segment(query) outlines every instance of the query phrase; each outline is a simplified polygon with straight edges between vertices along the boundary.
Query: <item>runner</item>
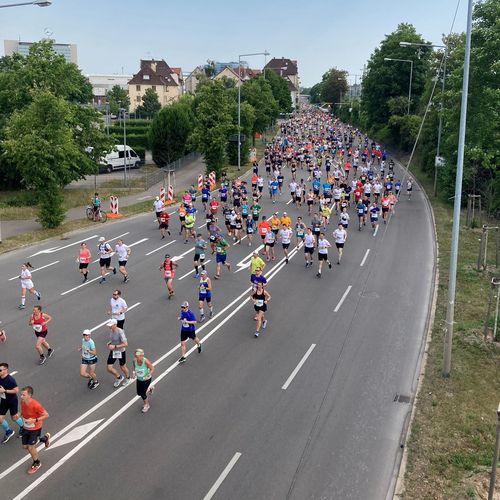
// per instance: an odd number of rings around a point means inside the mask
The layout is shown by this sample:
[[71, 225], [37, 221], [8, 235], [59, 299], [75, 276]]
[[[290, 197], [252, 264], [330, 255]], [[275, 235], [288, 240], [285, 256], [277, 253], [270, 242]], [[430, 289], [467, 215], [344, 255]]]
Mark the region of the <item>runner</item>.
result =
[[412, 187], [413, 185], [411, 177], [410, 179], [408, 179], [406, 184], [406, 188], [408, 199], [410, 202], [412, 191]]
[[[114, 376], [115, 380], [113, 386], [116, 388], [121, 385], [126, 386], [131, 383], [130, 374], [127, 366], [126, 365], [126, 347], [128, 346], [128, 342], [123, 330], [117, 326], [117, 319], [112, 319], [108, 321], [107, 325], [110, 329], [110, 339], [107, 344], [109, 351], [107, 362], [107, 371]], [[120, 375], [113, 366], [116, 360], [118, 360], [123, 375]]]
[[387, 217], [390, 207], [390, 198], [387, 194], [382, 197], [381, 202], [382, 214], [382, 218], [384, 222], [385, 225], [387, 221]]
[[136, 379], [136, 393], [143, 401], [143, 405], [141, 409], [141, 413], [146, 413], [150, 408], [148, 396], [152, 394], [154, 390], [154, 386], [151, 385], [152, 379], [152, 375], [155, 369], [154, 365], [146, 358], [144, 356], [144, 349], [136, 349], [134, 358], [133, 359], [133, 367]]
[[281, 240], [283, 250], [285, 257], [285, 263], [288, 264], [289, 260], [289, 248], [293, 234], [291, 227], [287, 224], [283, 224], [279, 232], [279, 237]]
[[194, 227], [196, 220], [196, 219], [195, 215], [193, 211], [188, 211], [185, 216], [184, 226], [185, 230], [185, 244], [187, 244], [189, 238], [195, 238], [195, 234]]
[[166, 234], [170, 235], [169, 226], [170, 216], [167, 210], [169, 210], [165, 206], [161, 212], [160, 211], [159, 222], [159, 228], [161, 236], [161, 239], [164, 239]]
[[181, 203], [177, 211], [179, 216], [180, 225], [180, 229], [179, 234], [180, 236], [184, 232], [185, 224], [185, 219], [187, 211], [185, 206]]
[[350, 221], [350, 216], [347, 211], [347, 207], [343, 207], [341, 210], [341, 212], [339, 218], [339, 224], [340, 224], [345, 228], [343, 229], [347, 229]]
[[117, 320], [117, 326], [122, 329], [124, 328], [125, 316], [128, 307], [126, 301], [122, 298], [120, 290], [114, 290], [112, 294], [112, 298], [110, 300], [110, 308], [108, 311], [108, 315], [111, 315], [111, 319]]
[[157, 195], [153, 203], [153, 211], [155, 211], [156, 216], [158, 224], [160, 224], [160, 220], [161, 214], [164, 208], [164, 203]]
[[21, 304], [19, 305], [19, 309], [24, 309], [26, 300], [26, 291], [29, 291], [29, 293], [34, 294], [39, 301], [41, 299], [41, 295], [35, 288], [32, 280], [32, 276], [29, 269], [34, 269], [30, 262], [26, 262], [21, 265], [21, 272], [19, 278], [21, 281], [22, 294], [21, 297]]
[[264, 261], [259, 255], [257, 251], [254, 251], [250, 259], [249, 266], [250, 279], [252, 283], [252, 276], [255, 275], [257, 269], [261, 269], [261, 273], [263, 271], [266, 265]]
[[[105, 277], [107, 273], [111, 271], [111, 258], [113, 254], [113, 251], [111, 247], [104, 237], [101, 236], [99, 239], [98, 251], [100, 259], [99, 260], [100, 269], [101, 277], [98, 284], [101, 284], [106, 281]], [[116, 274], [116, 269], [114, 266], [112, 269], [113, 274]]]
[[[38, 352], [40, 357], [39, 362], [40, 366], [45, 363], [47, 358], [52, 357], [54, 352], [46, 340], [48, 332], [47, 325], [53, 318], [49, 315], [42, 312], [42, 307], [38, 305], [34, 306], [32, 314], [29, 321], [29, 325], [33, 328], [36, 338], [35, 348]], [[44, 355], [44, 348], [47, 348], [47, 357]]]
[[370, 206], [369, 210], [370, 214], [370, 219], [372, 226], [374, 236], [375, 234], [378, 226], [379, 220], [379, 215], [380, 209], [376, 204], [374, 201]]
[[21, 401], [21, 416], [24, 422], [22, 432], [22, 447], [27, 450], [31, 457], [33, 462], [27, 471], [30, 475], [37, 472], [41, 465], [38, 455], [38, 451], [36, 447], [38, 441], [43, 442], [47, 449], [50, 445], [50, 433], [46, 433], [41, 437], [42, 427], [42, 422], [50, 416], [42, 405], [36, 400], [32, 398], [34, 391], [31, 386], [26, 386], [21, 389], [20, 397]]
[[180, 315], [178, 316], [178, 320], [181, 321], [181, 356], [178, 362], [183, 364], [186, 360], [186, 342], [188, 338], [192, 339], [196, 343], [198, 347], [198, 353], [201, 353], [202, 349], [201, 341], [196, 334], [196, 318], [193, 312], [189, 308], [189, 303], [186, 301], [182, 303]]
[[227, 249], [229, 245], [223, 237], [222, 235], [218, 235], [216, 241], [216, 273], [214, 277], [216, 279], [220, 279], [220, 273], [222, 264], [227, 267], [229, 272], [231, 271], [231, 264], [225, 260], [227, 260]]
[[202, 270], [205, 270], [205, 252], [207, 248], [207, 242], [203, 238], [201, 233], [198, 233], [194, 242], [194, 265], [195, 273], [194, 277], [197, 278], [199, 277], [199, 266], [201, 263]]
[[298, 248], [301, 243], [303, 243], [307, 227], [303, 221], [301, 216], [297, 216], [297, 221], [295, 225], [296, 237], [296, 244]]
[[338, 254], [338, 259], [337, 263], [339, 266], [341, 261], [343, 250], [347, 237], [346, 227], [341, 223], [339, 223], [338, 227], [333, 233]]
[[88, 266], [91, 260], [91, 253], [87, 246], [86, 242], [81, 242], [80, 247], [79, 254], [76, 261], [79, 263], [79, 271], [83, 276], [83, 282], [87, 281], [88, 277]]
[[272, 229], [265, 234], [264, 243], [265, 247], [264, 248], [264, 252], [266, 256], [266, 260], [269, 261], [272, 259], [274, 262], [275, 258], [275, 252], [274, 248], [276, 239], [276, 234], [273, 229]]
[[171, 258], [169, 254], [165, 254], [165, 258], [161, 265], [159, 269], [163, 271], [163, 275], [166, 285], [168, 293], [168, 299], [170, 299], [175, 295], [174, 290], [172, 285], [173, 279], [175, 275], [175, 270], [178, 266]]
[[88, 381], [87, 385], [89, 389], [93, 390], [99, 386], [99, 382], [96, 373], [96, 366], [98, 359], [96, 355], [96, 350], [95, 343], [91, 337], [91, 331], [87, 329], [83, 331], [82, 336], [81, 346], [78, 350], [82, 352], [82, 357], [80, 369], [80, 376], [89, 380]]
[[316, 247], [316, 237], [314, 236], [310, 227], [308, 227], [305, 234], [304, 239], [304, 254], [306, 262], [305, 267], [307, 268], [312, 266], [312, 261], [315, 245]]
[[21, 430], [23, 426], [23, 421], [18, 410], [18, 395], [19, 389], [16, 380], [8, 372], [10, 366], [6, 363], [0, 363], [0, 424], [5, 433], [1, 444], [7, 443], [11, 437], [15, 435], [15, 431], [11, 429], [5, 416], [9, 411], [12, 422], [15, 422]]
[[360, 199], [356, 205], [356, 210], [358, 217], [359, 226], [358, 228], [360, 232], [361, 230], [363, 225], [366, 225], [366, 221], [365, 210], [366, 208], [364, 204]]
[[131, 253], [131, 248], [124, 244], [123, 239], [118, 239], [115, 248], [115, 253], [118, 257], [118, 261], [119, 271], [123, 276], [123, 282], [125, 283], [129, 281], [128, 274], [125, 268], [127, 264], [128, 259]]
[[321, 278], [322, 274], [322, 270], [323, 262], [327, 263], [330, 270], [332, 266], [328, 258], [328, 250], [331, 246], [328, 240], [325, 239], [325, 233], [321, 232], [317, 241], [318, 249], [318, 260], [319, 264], [318, 271], [316, 277]]
[[202, 270], [199, 285], [199, 299], [200, 323], [205, 320], [204, 308], [203, 308], [205, 300], [209, 309], [209, 317], [212, 318], [213, 316], [212, 293], [212, 284], [210, 279], [206, 270]]
[[257, 283], [255, 291], [253, 291], [251, 295], [256, 313], [255, 319], [257, 322], [256, 330], [254, 335], [257, 339], [259, 337], [261, 328], [264, 329], [267, 327], [267, 321], [265, 318], [265, 314], [267, 311], [267, 305], [270, 299], [271, 299], [271, 295], [264, 288], [263, 283]]
[[245, 219], [246, 230], [246, 234], [248, 239], [248, 246], [251, 246], [253, 241], [253, 236], [255, 229], [255, 224], [253, 218], [249, 218]]

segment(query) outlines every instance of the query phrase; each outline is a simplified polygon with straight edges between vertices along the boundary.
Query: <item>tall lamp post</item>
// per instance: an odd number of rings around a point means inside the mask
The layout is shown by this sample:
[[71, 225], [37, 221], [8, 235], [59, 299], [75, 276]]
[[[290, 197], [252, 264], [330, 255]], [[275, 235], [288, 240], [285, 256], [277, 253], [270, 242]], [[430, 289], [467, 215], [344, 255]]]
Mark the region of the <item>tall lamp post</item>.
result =
[[242, 169], [241, 168], [241, 82], [241, 57], [248, 57], [252, 56], [263, 55], [266, 57], [270, 54], [266, 49], [266, 51], [257, 53], [241, 54], [238, 57], [238, 170]]
[[408, 116], [410, 114], [411, 94], [412, 83], [413, 67], [413, 60], [400, 59], [394, 58], [384, 58], [385, 61], [390, 61], [409, 62], [410, 64], [410, 79], [409, 83], [408, 104], [408, 108], [407, 112]]
[[410, 46], [423, 46], [435, 48], [444, 48], [443, 64], [442, 89], [441, 95], [439, 119], [437, 144], [435, 162], [433, 194], [435, 198], [437, 194], [438, 166], [440, 166], [441, 161], [440, 156], [440, 152], [442, 129], [442, 120], [444, 105], [444, 96], [446, 76], [446, 70], [448, 54], [448, 47], [445, 45], [427, 44], [401, 41], [399, 45], [403, 47]]
[[[25, 2], [21, 2], [17, 3], [0, 5], [0, 8], [7, 8], [20, 6], [29, 5], [35, 5], [41, 7], [47, 7], [51, 5], [52, 1], [48, 0], [44, 1], [45, 0], [32, 0], [34, 1]], [[1, 218], [0, 221], [0, 243], [2, 243], [1, 224]]]
[[123, 145], [124, 149], [123, 154], [124, 152], [124, 186], [128, 185], [127, 184], [127, 153], [126, 132], [126, 109], [124, 108], [120, 108], [120, 111], [122, 115], [123, 119], [123, 140], [124, 144]]

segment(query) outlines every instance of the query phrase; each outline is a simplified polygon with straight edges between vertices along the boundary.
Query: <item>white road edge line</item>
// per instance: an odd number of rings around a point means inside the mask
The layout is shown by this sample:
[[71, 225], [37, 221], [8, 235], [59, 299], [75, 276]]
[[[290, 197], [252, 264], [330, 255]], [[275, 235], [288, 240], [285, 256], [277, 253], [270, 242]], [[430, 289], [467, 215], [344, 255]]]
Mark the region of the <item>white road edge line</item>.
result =
[[13, 376], [17, 374], [18, 372], [19, 371], [14, 371], [9, 374], [12, 376]]
[[370, 249], [367, 249], [363, 258], [360, 264], [360, 267], [364, 266], [365, 263], [369, 253], [370, 253]]
[[[191, 274], [194, 273], [195, 270], [193, 269], [191, 270], [179, 278], [179, 281], [182, 280]], [[206, 260], [208, 261], [204, 261], [204, 263], [205, 265], [211, 262], [211, 259]], [[199, 267], [201, 267], [200, 265]]]
[[[63, 296], [82, 287], [91, 283], [99, 279], [101, 279], [101, 275], [97, 276], [97, 277], [87, 281], [69, 290], [63, 292], [59, 295]], [[103, 276], [106, 276], [110, 274], [110, 272], [108, 272]]]
[[[106, 325], [109, 320], [109, 318], [107, 319], [96, 326], [90, 329], [91, 332], [93, 332], [105, 325]], [[133, 309], [141, 304], [141, 302], [138, 302], [127, 308], [127, 313]]]
[[238, 451], [232, 458], [226, 467], [211, 488], [205, 496], [203, 500], [211, 500], [215, 494], [222, 483], [229, 474], [241, 456], [242, 454]]
[[379, 225], [377, 225], [373, 234], [374, 238], [376, 236], [379, 228]]
[[176, 240], [173, 240], [169, 242], [168, 243], [161, 246], [145, 254], [147, 256], [148, 256], [162, 249], [167, 247], [172, 244], [176, 242]]
[[343, 295], [336, 307], [335, 306], [334, 312], [338, 312], [344, 301], [350, 291], [352, 287], [353, 286], [349, 285]]
[[[56, 264], [60, 262], [61, 261], [57, 260], [49, 264], [39, 267], [36, 268], [31, 271], [32, 274], [38, 271]], [[9, 278], [9, 281], [11, 281], [15, 280], [19, 278], [19, 276], [15, 276], [11, 278]]]
[[[26, 489], [17, 496], [14, 500], [19, 500], [23, 498], [47, 477], [54, 472], [86, 444], [115, 420], [119, 416], [123, 413], [135, 402], [140, 398], [135, 395], [129, 402], [109, 418], [105, 423], [90, 434], [78, 445], [55, 464]], [[56, 440], [119, 394], [127, 387], [122, 386], [74, 420], [60, 431], [52, 436], [52, 441]], [[206, 341], [247, 303], [251, 298], [247, 296], [239, 305], [205, 336], [201, 340], [202, 344]], [[201, 326], [197, 331], [198, 333], [207, 327], [246, 295], [252, 289], [249, 287], [212, 318]], [[0, 474], [0, 480], [6, 476], [29, 459], [29, 455], [22, 458], [2, 472]], [[280, 270], [285, 267], [285, 258], [282, 258], [273, 268], [269, 274], [268, 281], [274, 278]], [[156, 384], [165, 377], [179, 365], [177, 360], [162, 373], [156, 377], [154, 382]], [[180, 342], [166, 353], [152, 363], [154, 367], [180, 348]], [[196, 344], [186, 353], [186, 357], [192, 354], [197, 348]], [[297, 253], [297, 246], [290, 253], [289, 260]], [[43, 444], [36, 449], [39, 451], [45, 449]]]
[[292, 372], [282, 387], [282, 390], [286, 390], [289, 386], [303, 365], [316, 346], [316, 344], [312, 344], [307, 351], [298, 364]]

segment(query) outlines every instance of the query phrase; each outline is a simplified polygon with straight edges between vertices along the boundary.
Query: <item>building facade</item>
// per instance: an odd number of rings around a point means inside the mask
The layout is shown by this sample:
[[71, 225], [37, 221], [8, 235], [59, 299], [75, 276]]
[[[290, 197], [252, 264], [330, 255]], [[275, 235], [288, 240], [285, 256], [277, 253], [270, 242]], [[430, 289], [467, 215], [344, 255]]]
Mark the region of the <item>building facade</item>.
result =
[[123, 89], [128, 91], [128, 83], [133, 75], [113, 74], [90, 74], [86, 76], [91, 84], [93, 97], [92, 103], [98, 107], [107, 103], [106, 96], [107, 94], [116, 84]]
[[[27, 56], [30, 48], [34, 42], [28, 42], [16, 40], [4, 40], [4, 50], [5, 56], [9, 56], [15, 53], [18, 53], [24, 56]], [[64, 44], [53, 42], [53, 48], [56, 53], [64, 56], [67, 62], [70, 63], [78, 64], [77, 59], [77, 48], [76, 44]]]
[[300, 109], [300, 80], [298, 72], [298, 66], [297, 61], [282, 57], [283, 58], [273, 58], [267, 63], [264, 69], [268, 69], [273, 71], [286, 80], [291, 96], [294, 109]]
[[172, 69], [163, 59], [158, 61], [154, 60], [141, 60], [139, 72], [134, 75], [128, 82], [128, 89], [130, 101], [130, 112], [134, 112], [139, 105], [141, 105], [144, 94], [147, 89], [151, 88], [157, 93], [159, 101], [162, 107], [177, 101], [182, 94], [183, 85], [181, 68]]

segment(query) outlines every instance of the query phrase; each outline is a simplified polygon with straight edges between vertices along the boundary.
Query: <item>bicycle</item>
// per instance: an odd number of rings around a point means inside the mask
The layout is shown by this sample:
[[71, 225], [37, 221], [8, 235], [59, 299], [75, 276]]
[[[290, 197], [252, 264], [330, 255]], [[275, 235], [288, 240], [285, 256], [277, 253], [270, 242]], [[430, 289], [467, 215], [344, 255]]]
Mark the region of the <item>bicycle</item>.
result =
[[93, 221], [96, 222], [98, 221], [102, 223], [106, 222], [107, 218], [107, 214], [103, 209], [99, 208], [96, 213], [93, 206], [89, 205], [86, 209], [86, 215], [88, 219]]

